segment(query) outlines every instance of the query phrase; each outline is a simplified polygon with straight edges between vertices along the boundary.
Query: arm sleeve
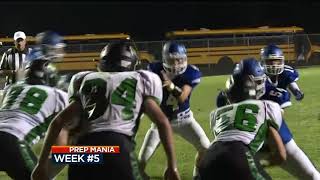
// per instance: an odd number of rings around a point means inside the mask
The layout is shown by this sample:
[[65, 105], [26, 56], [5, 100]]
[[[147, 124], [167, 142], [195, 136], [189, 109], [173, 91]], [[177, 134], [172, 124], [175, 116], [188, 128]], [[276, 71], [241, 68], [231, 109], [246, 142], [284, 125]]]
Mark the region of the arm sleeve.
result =
[[298, 80], [299, 78], [299, 74], [297, 70], [293, 69], [288, 72], [290, 72], [288, 76], [288, 78], [289, 84]]
[[216, 116], [217, 112], [218, 111], [214, 110], [210, 113], [210, 120], [209, 118], [210, 122], [210, 128], [213, 135], [214, 136], [216, 137], [215, 130], [216, 120]]
[[216, 111], [212, 111], [210, 114], [209, 118], [210, 122], [210, 127], [213, 131], [213, 129], [215, 125], [215, 119]]
[[275, 103], [271, 101], [265, 101], [266, 113], [266, 118], [275, 129], [279, 130], [281, 126], [282, 122], [282, 118], [281, 109], [279, 105], [280, 104]]
[[85, 76], [91, 72], [89, 71], [84, 71], [86, 72], [81, 72], [74, 75], [71, 80], [68, 88], [68, 94], [70, 104], [71, 102], [76, 100], [80, 100], [79, 94], [80, 86], [81, 88], [81, 83]]
[[201, 78], [202, 75], [200, 71], [196, 66], [192, 65], [190, 65], [190, 66], [192, 70], [191, 69], [189, 74], [188, 72], [187, 84], [188, 84], [193, 88], [197, 86], [200, 82]]
[[288, 107], [292, 105], [291, 101], [290, 100], [291, 97], [289, 92], [283, 89], [278, 88], [275, 90], [278, 90], [280, 94], [283, 94], [279, 97], [277, 97], [278, 99], [277, 101], [281, 108], [283, 109]]
[[146, 97], [150, 97], [154, 98], [159, 105], [161, 104], [163, 94], [162, 89], [162, 83], [159, 77], [159, 76], [154, 73], [147, 71], [139, 71], [140, 74], [142, 78], [142, 80], [144, 91], [144, 96]]
[[297, 83], [295, 82], [293, 82], [289, 84], [289, 89], [293, 92], [298, 91], [296, 90], [300, 91], [300, 89]]
[[56, 96], [57, 94], [56, 99], [57, 99], [56, 110], [59, 112], [63, 110], [65, 108], [66, 108], [69, 103], [68, 102], [68, 94], [65, 92], [61, 90], [57, 89], [56, 88], [56, 93], [57, 91]]

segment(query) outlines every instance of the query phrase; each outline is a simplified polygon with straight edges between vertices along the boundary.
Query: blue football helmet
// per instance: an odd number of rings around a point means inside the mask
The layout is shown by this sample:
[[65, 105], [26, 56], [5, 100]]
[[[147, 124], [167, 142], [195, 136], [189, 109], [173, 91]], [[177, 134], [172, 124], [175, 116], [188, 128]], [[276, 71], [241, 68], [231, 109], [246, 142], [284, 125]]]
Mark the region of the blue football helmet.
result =
[[99, 71], [110, 72], [134, 71], [139, 62], [139, 58], [135, 49], [133, 45], [124, 41], [119, 41], [121, 42], [116, 42], [107, 44], [102, 50], [100, 54], [100, 61], [98, 65], [98, 69]]
[[55, 86], [59, 78], [57, 68], [52, 64], [50, 60], [45, 59], [40, 49], [34, 49], [27, 55], [26, 59], [25, 70], [26, 71], [25, 75], [25, 79], [28, 84], [35, 85], [47, 85], [52, 87]]
[[64, 55], [65, 54], [64, 49], [66, 45], [67, 44], [63, 43], [63, 37], [58, 34], [58, 33], [51, 31], [47, 31], [37, 34], [36, 39], [36, 43], [37, 45], [41, 50], [43, 54], [45, 59], [53, 61], [59, 61]]
[[261, 54], [260, 52], [262, 64], [264, 67], [268, 75], [276, 75], [281, 74], [284, 70], [284, 66], [285, 62], [284, 61], [285, 59], [283, 53], [281, 49], [275, 45], [271, 44], [261, 49]]
[[167, 42], [163, 47], [162, 53], [163, 63], [164, 70], [170, 74], [175, 75], [173, 76], [178, 75], [184, 73], [187, 68], [187, 52], [185, 46], [181, 44], [179, 44], [175, 42]]
[[248, 99], [258, 99], [264, 95], [266, 91], [265, 84], [266, 79], [266, 75], [264, 71], [264, 69], [258, 61], [254, 58], [246, 58], [241, 61], [234, 69], [233, 73], [227, 82], [227, 88], [229, 91], [233, 91], [233, 95], [237, 96], [238, 101]]

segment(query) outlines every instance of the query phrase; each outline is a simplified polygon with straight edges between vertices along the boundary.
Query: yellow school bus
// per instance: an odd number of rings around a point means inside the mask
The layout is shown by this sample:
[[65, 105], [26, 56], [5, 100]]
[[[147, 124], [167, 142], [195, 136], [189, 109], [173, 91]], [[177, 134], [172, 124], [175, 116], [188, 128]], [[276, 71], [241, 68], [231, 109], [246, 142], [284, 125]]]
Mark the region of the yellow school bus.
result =
[[[130, 40], [130, 35], [123, 33], [116, 34], [93, 34], [77, 35], [73, 35], [63, 36], [63, 41], [67, 44], [66, 49], [66, 54], [63, 61], [55, 63], [59, 71], [75, 71], [88, 70], [92, 70], [96, 69], [96, 64], [99, 59], [100, 52], [106, 43], [121, 40]], [[138, 51], [138, 55], [141, 61], [152, 61], [154, 58], [154, 56], [146, 51]], [[12, 38], [0, 38], [0, 42], [7, 44], [12, 44], [13, 42]], [[35, 44], [36, 38], [32, 36], [27, 36], [27, 41], [31, 46]]]
[[266, 27], [252, 28], [222, 29], [213, 30], [209, 29], [173, 31], [166, 33], [166, 37], [171, 40], [175, 40], [180, 41], [187, 45], [188, 61], [191, 64], [195, 64], [199, 66], [204, 66], [212, 65], [216, 67], [213, 69], [224, 69], [228, 68], [229, 72], [235, 63], [246, 57], [254, 57], [258, 59], [260, 58], [260, 49], [271, 43], [278, 45], [283, 50], [287, 64], [294, 64], [298, 59], [307, 62], [312, 53], [317, 51], [317, 47], [311, 45], [311, 42], [305, 34], [303, 36], [304, 28], [294, 26], [290, 27]]
[[[120, 33], [116, 34], [94, 34], [76, 35], [71, 35], [63, 36], [63, 40], [67, 42], [73, 42], [85, 40], [105, 40], [124, 39], [130, 39], [130, 36], [124, 33]], [[7, 43], [13, 43], [13, 39], [11, 38], [5, 37], [7, 38], [0, 38], [0, 42]], [[33, 44], [36, 40], [37, 39], [33, 36], [27, 36], [27, 42]]]

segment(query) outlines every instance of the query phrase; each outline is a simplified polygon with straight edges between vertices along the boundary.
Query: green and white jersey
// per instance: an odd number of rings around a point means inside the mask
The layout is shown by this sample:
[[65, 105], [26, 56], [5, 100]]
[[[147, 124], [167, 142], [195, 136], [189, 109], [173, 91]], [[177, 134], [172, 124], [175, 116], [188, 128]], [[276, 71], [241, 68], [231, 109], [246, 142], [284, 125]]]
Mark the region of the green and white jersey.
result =
[[95, 71], [84, 71], [77, 73], [73, 75], [70, 81], [70, 83], [68, 89], [68, 93], [69, 101], [70, 103], [75, 100], [79, 100], [80, 102], [79, 92], [79, 88], [80, 90], [81, 83], [84, 77], [90, 73], [92, 73]]
[[140, 70], [138, 71], [109, 73], [105, 72], [97, 72], [91, 73], [85, 76], [81, 84], [80, 90], [79, 92], [82, 105], [88, 116], [88, 132], [110, 131], [124, 134], [130, 136], [134, 136], [138, 127], [140, 116], [142, 113], [142, 103], [146, 97], [153, 97], [159, 104], [162, 100], [162, 83], [158, 75], [148, 71]]
[[30, 85], [21, 83], [19, 84], [14, 84], [6, 89], [2, 104], [0, 110], [0, 131], [9, 133], [15, 136], [20, 140], [24, 140], [31, 144], [35, 144], [44, 136], [48, 126], [55, 115], [66, 107], [68, 103], [68, 97], [66, 93], [58, 89], [47, 86], [41, 85]]
[[[73, 75], [70, 81], [68, 89], [68, 93], [69, 103], [76, 101], [80, 102], [80, 97], [79, 93], [81, 84], [85, 76], [89, 74], [89, 73], [93, 73], [95, 71], [81, 71], [83, 72], [79, 72]], [[84, 128], [83, 130], [83, 125], [85, 128], [87, 119], [85, 116], [85, 114], [81, 114], [79, 119], [75, 118], [71, 121], [66, 124], [65, 128], [69, 129], [70, 135], [72, 136], [74, 135], [73, 132], [77, 132], [76, 134], [80, 133], [80, 134], [85, 132]]]
[[215, 136], [215, 141], [242, 141], [243, 143], [248, 145], [253, 152], [257, 152], [262, 146], [266, 137], [269, 125], [273, 125], [278, 131], [282, 122], [281, 108], [278, 104], [271, 101], [262, 100], [247, 100], [241, 102], [221, 107], [214, 111], [210, 115], [210, 125], [213, 132]]

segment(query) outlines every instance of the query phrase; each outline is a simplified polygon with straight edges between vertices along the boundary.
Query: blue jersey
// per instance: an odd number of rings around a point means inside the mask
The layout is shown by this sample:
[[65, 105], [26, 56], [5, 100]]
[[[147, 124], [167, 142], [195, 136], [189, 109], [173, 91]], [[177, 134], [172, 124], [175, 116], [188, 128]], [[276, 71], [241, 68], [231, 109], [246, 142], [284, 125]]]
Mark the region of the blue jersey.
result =
[[[163, 88], [163, 99], [161, 103], [161, 108], [166, 115], [170, 120], [175, 119], [179, 113], [190, 111], [190, 100], [191, 92], [188, 97], [183, 103], [179, 103], [176, 97], [175, 97], [170, 93], [168, 92], [166, 88]], [[188, 65], [184, 73], [181, 74], [176, 76], [172, 79], [172, 82], [177, 86], [181, 88], [185, 85], [189, 85], [193, 88], [194, 88], [200, 83], [201, 73], [198, 68], [193, 65]], [[161, 78], [162, 78], [161, 71], [164, 70], [161, 62], [157, 62], [149, 64], [148, 69], [153, 72], [157, 74]]]
[[286, 89], [287, 89], [289, 84], [298, 80], [299, 78], [299, 76], [298, 71], [291, 67], [287, 65], [284, 66], [284, 70], [280, 75], [279, 73], [277, 82], [271, 82], [271, 81], [269, 78], [268, 81], [279, 88]]
[[[275, 102], [279, 104], [281, 108], [285, 108], [291, 106], [292, 104], [290, 100], [290, 93], [284, 89], [278, 88], [271, 84], [270, 82], [266, 81], [265, 88], [266, 86], [266, 91], [264, 95], [259, 99], [262, 100], [269, 100]], [[218, 95], [216, 102], [216, 106], [219, 107], [229, 104], [228, 101], [227, 94], [226, 96], [225, 92], [221, 91]]]
[[292, 104], [290, 100], [290, 94], [287, 90], [279, 88], [278, 88], [273, 85], [268, 81], [266, 81], [265, 88], [266, 86], [266, 91], [264, 95], [259, 99], [264, 100], [270, 100], [275, 102], [279, 104], [281, 108], [285, 108], [291, 106]]

